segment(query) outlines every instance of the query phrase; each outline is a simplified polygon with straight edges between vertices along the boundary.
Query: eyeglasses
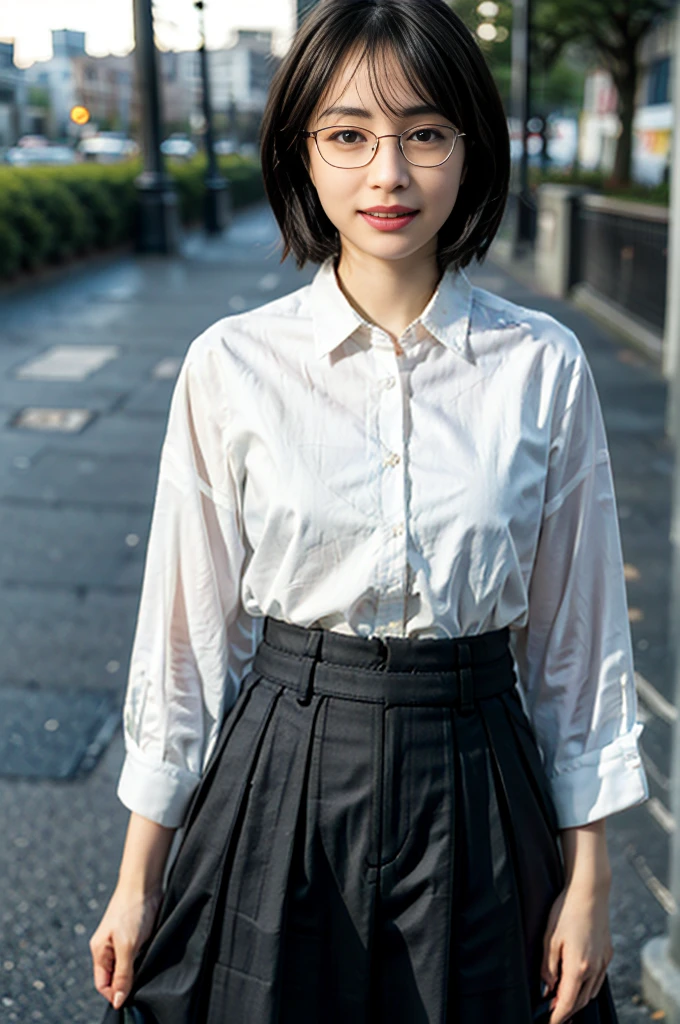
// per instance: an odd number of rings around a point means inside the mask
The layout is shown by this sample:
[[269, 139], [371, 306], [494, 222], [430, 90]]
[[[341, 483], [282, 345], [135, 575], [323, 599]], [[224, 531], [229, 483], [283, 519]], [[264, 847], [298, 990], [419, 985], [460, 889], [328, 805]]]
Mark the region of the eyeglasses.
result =
[[409, 163], [417, 166], [432, 167], [442, 164], [451, 156], [458, 138], [466, 135], [447, 125], [427, 124], [411, 128], [400, 134], [378, 136], [370, 130], [353, 126], [333, 126], [313, 131], [301, 131], [301, 135], [306, 138], [313, 137], [320, 155], [326, 163], [339, 168], [358, 168], [369, 164], [377, 151], [380, 139], [390, 137], [397, 138], [400, 151]]

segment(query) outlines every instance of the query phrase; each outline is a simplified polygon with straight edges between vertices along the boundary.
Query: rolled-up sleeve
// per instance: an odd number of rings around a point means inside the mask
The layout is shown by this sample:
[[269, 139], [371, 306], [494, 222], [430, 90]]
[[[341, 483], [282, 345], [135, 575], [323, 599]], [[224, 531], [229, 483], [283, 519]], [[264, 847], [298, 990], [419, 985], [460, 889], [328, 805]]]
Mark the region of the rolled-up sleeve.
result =
[[641, 727], [636, 720], [636, 694], [623, 562], [614, 489], [604, 424], [595, 384], [583, 354], [565, 373], [567, 381], [556, 409], [552, 433], [543, 517], [529, 589], [528, 624], [516, 634], [515, 653], [527, 708], [543, 758], [561, 828], [589, 823], [640, 802], [647, 797], [647, 783], [637, 743]]
[[189, 349], [174, 389], [161, 456], [124, 710], [125, 759], [118, 786], [118, 798], [131, 810], [168, 827], [179, 827], [217, 732], [225, 704], [236, 698], [227, 691], [228, 627], [238, 614], [240, 577], [244, 555], [240, 517], [239, 489], [230, 461], [215, 370], [211, 363], [215, 356], [197, 340]]

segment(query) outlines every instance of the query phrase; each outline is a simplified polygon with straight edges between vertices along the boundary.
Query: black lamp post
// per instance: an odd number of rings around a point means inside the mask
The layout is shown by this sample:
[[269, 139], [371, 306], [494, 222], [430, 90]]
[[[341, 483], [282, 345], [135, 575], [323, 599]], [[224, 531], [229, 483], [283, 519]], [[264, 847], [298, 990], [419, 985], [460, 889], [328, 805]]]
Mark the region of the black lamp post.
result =
[[513, 0], [512, 55], [512, 74], [511, 78], [512, 112], [520, 127], [522, 147], [519, 165], [517, 171], [515, 188], [517, 199], [516, 243], [522, 244], [532, 240], [535, 214], [533, 201], [529, 190], [528, 171], [528, 122], [530, 114], [531, 78], [530, 42], [531, 38], [531, 0]]
[[210, 92], [208, 58], [206, 46], [204, 15], [204, 0], [195, 0], [194, 5], [200, 16], [201, 45], [199, 49], [202, 81], [202, 101], [205, 130], [205, 144], [208, 163], [205, 180], [205, 195], [204, 214], [206, 231], [210, 234], [220, 234], [228, 224], [230, 212], [230, 201], [229, 182], [219, 173], [214, 148], [214, 136]]
[[134, 0], [135, 51], [141, 107], [143, 155], [144, 169], [135, 182], [138, 197], [136, 245], [139, 252], [170, 253], [177, 251], [179, 241], [179, 220], [176, 194], [171, 181], [165, 171], [163, 158], [160, 148], [161, 136], [160, 99], [151, 0]]

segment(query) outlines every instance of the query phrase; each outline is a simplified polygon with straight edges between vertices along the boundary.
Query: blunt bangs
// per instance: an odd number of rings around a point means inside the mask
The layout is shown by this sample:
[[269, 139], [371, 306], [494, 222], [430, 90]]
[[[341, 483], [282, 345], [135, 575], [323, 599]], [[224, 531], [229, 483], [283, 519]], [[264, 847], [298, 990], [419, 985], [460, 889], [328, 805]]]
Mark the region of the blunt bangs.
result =
[[466, 170], [453, 211], [438, 233], [438, 260], [441, 271], [451, 264], [457, 269], [467, 266], [473, 259], [483, 260], [502, 220], [509, 184], [510, 158], [507, 122], [498, 90], [474, 37], [443, 0], [323, 0], [302, 23], [290, 49], [274, 76], [262, 122], [261, 156], [265, 190], [284, 239], [283, 261], [291, 252], [300, 268], [308, 261], [318, 263], [340, 253], [339, 233], [323, 211], [307, 169], [308, 153], [301, 134], [324, 99], [338, 70], [349, 56], [355, 59], [352, 74], [365, 64], [373, 93], [382, 111], [396, 117], [403, 116], [387, 70], [390, 57], [397, 62], [407, 82], [422, 101], [439, 109], [466, 137]]

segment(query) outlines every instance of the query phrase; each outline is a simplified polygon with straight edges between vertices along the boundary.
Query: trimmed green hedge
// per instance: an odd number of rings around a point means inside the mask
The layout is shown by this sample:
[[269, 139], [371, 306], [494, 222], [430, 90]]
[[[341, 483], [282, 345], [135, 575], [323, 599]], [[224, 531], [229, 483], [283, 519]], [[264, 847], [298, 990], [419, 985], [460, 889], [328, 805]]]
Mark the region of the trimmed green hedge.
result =
[[[0, 280], [89, 252], [130, 241], [134, 238], [136, 205], [135, 178], [142, 169], [138, 160], [115, 165], [80, 164], [71, 166], [22, 168], [0, 167]], [[174, 180], [178, 195], [181, 221], [186, 225], [198, 222], [202, 218], [206, 164], [204, 155], [185, 163], [168, 162], [168, 172]], [[219, 159], [220, 172], [230, 181], [233, 208], [237, 209], [265, 196], [258, 161], [233, 155]]]
[[651, 186], [633, 182], [626, 186], [617, 186], [611, 183], [607, 175], [600, 171], [586, 171], [575, 168], [571, 170], [554, 169], [543, 172], [533, 166], [530, 170], [530, 184], [535, 187], [543, 183], [550, 183], [572, 185], [581, 185], [608, 196], [629, 200], [669, 206], [670, 194], [668, 183]]

